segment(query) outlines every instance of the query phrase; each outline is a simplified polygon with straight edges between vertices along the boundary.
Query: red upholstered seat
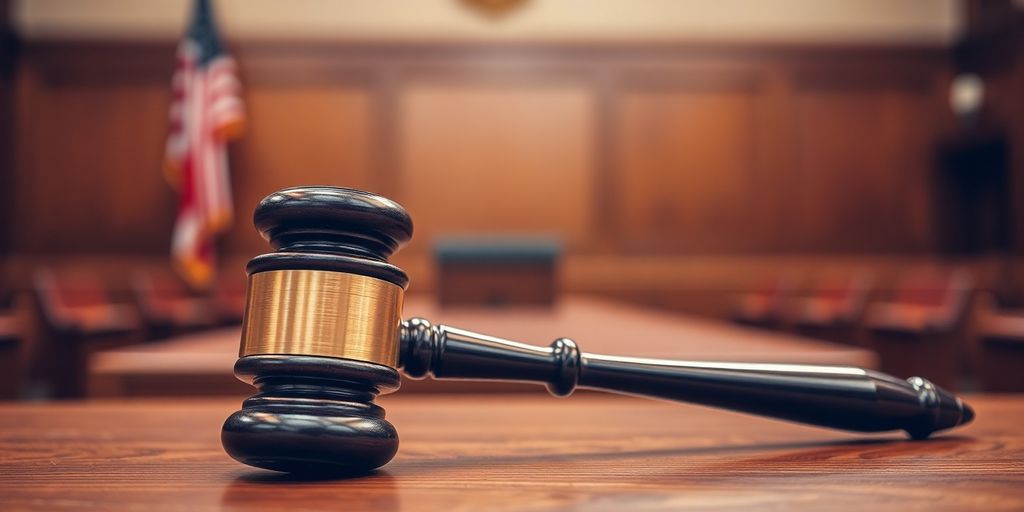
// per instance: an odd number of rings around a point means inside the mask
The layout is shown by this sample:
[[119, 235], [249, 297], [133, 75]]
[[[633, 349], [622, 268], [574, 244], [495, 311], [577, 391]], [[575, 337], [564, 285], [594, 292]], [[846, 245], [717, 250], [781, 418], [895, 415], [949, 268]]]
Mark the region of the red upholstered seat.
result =
[[168, 269], [146, 269], [135, 274], [133, 286], [142, 316], [150, 331], [151, 337], [160, 337], [215, 325], [219, 319], [209, 297], [191, 292], [180, 279]]
[[875, 304], [868, 310], [866, 324], [872, 329], [907, 331], [935, 330], [940, 331], [951, 329], [963, 316], [967, 308], [972, 288], [972, 279], [966, 271], [960, 269], [946, 272], [930, 270], [912, 272], [901, 281], [894, 293], [891, 301]]
[[760, 325], [777, 325], [785, 319], [787, 303], [797, 290], [800, 279], [795, 273], [786, 273], [758, 283], [750, 292], [739, 296], [734, 313], [734, 319], [741, 323]]
[[83, 270], [58, 270], [43, 268], [36, 271], [34, 283], [45, 322], [52, 328], [58, 331], [76, 331], [86, 333], [113, 332], [123, 332], [135, 330], [140, 326], [134, 309], [128, 304], [115, 302], [101, 280], [93, 273]]
[[808, 296], [794, 299], [787, 309], [793, 324], [802, 325], [828, 326], [840, 323], [850, 324], [858, 321], [866, 304], [873, 280], [866, 271], [842, 276], [828, 278], [820, 281]]
[[34, 273], [33, 286], [40, 307], [42, 324], [45, 328], [39, 342], [33, 346], [29, 358], [33, 379], [40, 382], [57, 397], [80, 397], [86, 394], [86, 367], [89, 359], [95, 351], [123, 346], [140, 341], [141, 323], [133, 306], [116, 300], [97, 274], [86, 269], [62, 269], [40, 268]]

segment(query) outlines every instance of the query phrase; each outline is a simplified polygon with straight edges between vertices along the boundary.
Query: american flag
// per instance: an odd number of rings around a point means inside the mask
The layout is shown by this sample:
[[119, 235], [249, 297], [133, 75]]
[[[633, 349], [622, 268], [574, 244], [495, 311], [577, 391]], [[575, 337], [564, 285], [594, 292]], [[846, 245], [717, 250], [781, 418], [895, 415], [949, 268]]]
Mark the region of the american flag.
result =
[[231, 224], [233, 212], [226, 148], [226, 143], [241, 134], [246, 119], [235, 62], [224, 50], [220, 40], [209, 0], [196, 0], [192, 20], [178, 51], [177, 63], [172, 83], [173, 97], [170, 109], [170, 130], [166, 145], [166, 170], [168, 179], [179, 193], [179, 206], [173, 233], [171, 255], [175, 266], [192, 288], [207, 289], [213, 281], [216, 265], [214, 239]]

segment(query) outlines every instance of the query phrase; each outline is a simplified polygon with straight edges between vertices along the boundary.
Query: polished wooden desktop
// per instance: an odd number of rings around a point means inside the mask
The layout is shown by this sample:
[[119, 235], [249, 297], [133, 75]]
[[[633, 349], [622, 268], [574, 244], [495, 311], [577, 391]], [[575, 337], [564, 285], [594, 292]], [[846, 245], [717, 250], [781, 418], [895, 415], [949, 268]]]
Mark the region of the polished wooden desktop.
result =
[[902, 434], [854, 435], [688, 405], [594, 394], [559, 399], [546, 396], [538, 389], [538, 395], [392, 395], [381, 400], [402, 435], [402, 445], [396, 460], [374, 474], [342, 480], [305, 480], [243, 466], [221, 451], [220, 424], [239, 404], [233, 399], [94, 401], [41, 404], [0, 404], [0, 510], [95, 511], [126, 510], [166, 511], [257, 510], [321, 511], [460, 510], [810, 510], [1023, 510], [1024, 502], [1024, 395], [967, 395], [978, 416], [973, 424], [926, 441], [908, 441]]
[[[561, 336], [573, 337], [585, 351], [623, 355], [663, 358], [851, 365], [872, 368], [877, 366], [876, 356], [867, 350], [783, 334], [735, 326], [716, 321], [664, 313], [615, 302], [577, 296], [564, 297], [554, 308], [516, 307], [497, 309], [463, 307], [441, 309], [435, 301], [422, 297], [411, 297], [406, 301], [405, 317], [422, 316], [432, 321], [535, 344], [546, 344]], [[241, 395], [252, 390], [232, 377], [231, 370], [238, 353], [239, 329], [229, 328], [174, 339], [167, 341], [109, 351], [94, 356], [90, 366], [90, 395], [95, 396], [198, 396], [222, 394]], [[526, 384], [406, 381], [402, 391], [520, 391], [532, 389]]]

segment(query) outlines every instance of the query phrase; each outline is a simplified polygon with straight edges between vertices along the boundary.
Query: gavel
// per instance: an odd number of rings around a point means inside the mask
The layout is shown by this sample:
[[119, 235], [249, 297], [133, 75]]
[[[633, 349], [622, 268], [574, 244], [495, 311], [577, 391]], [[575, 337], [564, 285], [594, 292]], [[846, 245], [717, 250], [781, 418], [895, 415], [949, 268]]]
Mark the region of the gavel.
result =
[[256, 257], [247, 264], [248, 286], [239, 357], [234, 367], [235, 376], [258, 389], [224, 422], [221, 441], [228, 455], [245, 464], [276, 471], [299, 473], [364, 473], [387, 464], [398, 451], [398, 433], [374, 398], [399, 389], [401, 369], [410, 378], [501, 380], [541, 383], [555, 396], [566, 396], [581, 388], [699, 404], [814, 425], [861, 432], [904, 431], [916, 440], [971, 421], [975, 413], [961, 399], [920, 377], [903, 379], [856, 367], [685, 361], [608, 356], [582, 352], [573, 339], [560, 338], [543, 348], [416, 319], [401, 321], [403, 296], [410, 278], [387, 259], [413, 235], [409, 214], [395, 201], [360, 190], [315, 185], [283, 189], [263, 199], [254, 212], [254, 225], [276, 251]]

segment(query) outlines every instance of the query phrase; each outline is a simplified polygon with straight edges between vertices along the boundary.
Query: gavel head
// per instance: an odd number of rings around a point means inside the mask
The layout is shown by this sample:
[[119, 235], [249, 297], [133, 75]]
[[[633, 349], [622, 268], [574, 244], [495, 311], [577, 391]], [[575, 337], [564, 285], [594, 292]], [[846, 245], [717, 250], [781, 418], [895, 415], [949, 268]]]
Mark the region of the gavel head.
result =
[[291, 472], [366, 472], [387, 463], [398, 450], [397, 430], [385, 419], [384, 410], [373, 402], [377, 395], [398, 389], [399, 330], [403, 296], [409, 277], [386, 259], [412, 236], [412, 222], [405, 209], [391, 200], [362, 191], [332, 187], [297, 187], [282, 190], [263, 199], [254, 213], [254, 224], [277, 252], [256, 256], [247, 266], [249, 279], [239, 358], [234, 367], [236, 377], [257, 387], [257, 393], [243, 402], [242, 408], [227, 419], [222, 430], [222, 442], [227, 453], [240, 462], [261, 468]]

